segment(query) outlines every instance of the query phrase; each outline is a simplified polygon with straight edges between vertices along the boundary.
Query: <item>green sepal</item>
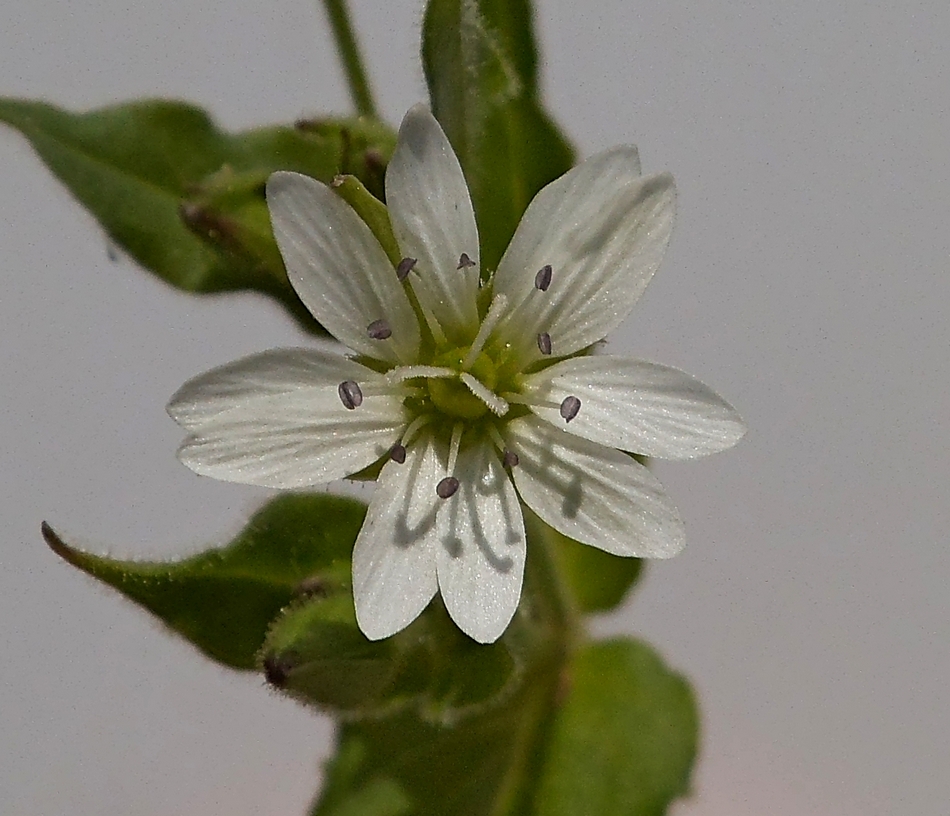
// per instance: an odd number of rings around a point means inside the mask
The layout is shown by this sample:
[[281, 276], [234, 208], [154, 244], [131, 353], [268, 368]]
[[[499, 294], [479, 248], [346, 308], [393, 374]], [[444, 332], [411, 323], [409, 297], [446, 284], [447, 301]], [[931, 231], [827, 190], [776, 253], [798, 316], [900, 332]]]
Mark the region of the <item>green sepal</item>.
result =
[[423, 24], [422, 58], [433, 111], [457, 153], [471, 191], [481, 239], [481, 264], [483, 270], [495, 269], [526, 207], [539, 189], [572, 167], [574, 156], [572, 147], [542, 107], [537, 86], [537, 55], [530, 4], [527, 0], [429, 0]]
[[294, 170], [329, 183], [339, 172], [357, 175], [375, 195], [382, 195], [384, 170], [395, 144], [395, 136], [387, 126], [370, 119], [300, 121], [294, 126], [264, 127], [233, 134], [220, 130], [202, 110], [186, 103], [166, 100], [138, 101], [77, 114], [41, 102], [0, 98], [0, 120], [22, 132], [51, 171], [97, 219], [111, 239], [143, 266], [173, 286], [192, 292], [255, 290], [276, 298], [309, 330], [320, 330], [289, 285], [274, 243], [264, 201], [263, 181], [275, 170]]
[[651, 647], [631, 639], [618, 639], [589, 645], [574, 656], [568, 676], [568, 691], [548, 730], [544, 766], [537, 781], [532, 816], [577, 816], [581, 814], [610, 814], [614, 816], [663, 816], [674, 799], [687, 793], [698, 744], [698, 714], [694, 696], [686, 679], [667, 668]]
[[261, 668], [268, 682], [276, 688], [302, 701], [335, 711], [355, 714], [393, 707], [418, 699], [425, 680], [413, 671], [413, 644], [403, 637], [370, 642], [357, 627], [351, 599], [343, 595], [313, 599], [286, 609], [270, 628], [260, 655]]
[[417, 620], [399, 633], [378, 641], [369, 641], [357, 626], [352, 596], [348, 594], [317, 597], [289, 606], [272, 625], [260, 655], [261, 668], [270, 684], [300, 701], [344, 715], [349, 719], [377, 718], [409, 707], [425, 720], [437, 723], [454, 722], [495, 704], [518, 685], [521, 653], [516, 637], [483, 646], [469, 639], [452, 623], [438, 598]]
[[367, 225], [381, 245], [394, 267], [398, 266], [402, 257], [394, 233], [386, 205], [370, 192], [355, 175], [338, 175], [329, 186], [350, 205]]
[[257, 658], [270, 625], [284, 607], [302, 596], [350, 597], [350, 555], [365, 514], [365, 506], [353, 500], [326, 495], [287, 494], [274, 499], [253, 516], [245, 528], [230, 544], [174, 563], [121, 561], [85, 553], [68, 545], [44, 522], [43, 535], [50, 547], [65, 560], [108, 585], [156, 615], [163, 623], [215, 660], [233, 668], [250, 670], [258, 668]]

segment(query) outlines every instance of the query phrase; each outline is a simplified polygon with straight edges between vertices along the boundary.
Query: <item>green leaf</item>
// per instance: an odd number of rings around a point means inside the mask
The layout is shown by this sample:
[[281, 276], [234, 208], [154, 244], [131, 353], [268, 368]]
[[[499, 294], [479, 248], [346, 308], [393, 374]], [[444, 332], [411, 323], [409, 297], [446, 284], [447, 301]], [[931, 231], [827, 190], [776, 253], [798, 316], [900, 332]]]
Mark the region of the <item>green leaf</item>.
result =
[[[490, 816], [521, 813], [525, 783], [529, 781], [541, 728], [550, 695], [548, 689], [535, 682], [525, 684], [521, 693], [505, 704], [450, 726], [439, 726], [409, 712], [381, 719], [343, 725], [339, 735], [337, 755], [326, 768], [324, 788], [312, 811], [312, 816], [340, 816], [358, 813], [362, 816]], [[361, 811], [367, 791], [375, 792], [372, 804]]]
[[541, 106], [537, 86], [537, 58], [529, 0], [429, 0], [423, 25], [422, 57], [433, 110], [458, 155], [471, 190], [482, 243], [482, 269], [495, 269], [528, 203], [540, 188], [569, 169], [573, 162], [573, 149]]
[[582, 646], [566, 664], [551, 651], [532, 665], [528, 679], [506, 703], [441, 728], [408, 711], [392, 716], [343, 725], [338, 738], [338, 753], [327, 768], [324, 788], [311, 816], [340, 816], [351, 813], [414, 816], [661, 816], [673, 799], [686, 792], [697, 743], [697, 713], [690, 687], [680, 676], [668, 670], [650, 647], [631, 640], [618, 640]]
[[648, 646], [628, 639], [592, 644], [574, 657], [570, 675], [570, 692], [554, 718], [535, 800], [534, 816], [661, 816], [674, 799], [687, 792], [698, 739], [698, 715], [692, 691], [684, 678], [666, 668], [658, 656]]
[[210, 657], [236, 669], [254, 669], [269, 626], [283, 608], [300, 596], [350, 597], [350, 555], [366, 509], [357, 501], [326, 495], [288, 494], [274, 499], [256, 514], [231, 544], [173, 563], [119, 561], [86, 553], [67, 545], [45, 522], [42, 533], [50, 547], [64, 559], [143, 606]]
[[0, 98], [0, 120], [21, 131], [50, 169], [97, 219], [111, 239], [142, 265], [172, 285], [194, 293], [253, 289], [276, 298], [310, 330], [319, 328], [289, 286], [271, 231], [264, 199], [264, 180], [277, 169], [298, 171], [327, 182], [340, 172], [355, 174], [375, 195], [382, 195], [383, 170], [395, 143], [390, 129], [369, 119], [301, 121], [294, 127], [265, 127], [234, 134], [221, 131], [202, 110], [182, 102], [159, 100], [132, 102], [77, 115], [41, 102]]

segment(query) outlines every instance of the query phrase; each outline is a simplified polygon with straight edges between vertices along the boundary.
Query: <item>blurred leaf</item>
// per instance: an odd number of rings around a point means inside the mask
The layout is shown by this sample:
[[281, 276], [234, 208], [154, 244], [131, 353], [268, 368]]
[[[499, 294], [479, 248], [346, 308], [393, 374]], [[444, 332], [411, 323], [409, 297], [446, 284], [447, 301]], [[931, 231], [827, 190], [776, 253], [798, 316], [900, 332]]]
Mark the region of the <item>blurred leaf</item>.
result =
[[540, 188], [569, 169], [573, 162], [573, 150], [541, 105], [536, 82], [537, 55], [529, 0], [429, 0], [424, 20], [422, 56], [433, 112], [445, 130], [458, 155], [471, 190], [482, 244], [482, 269], [495, 269], [528, 203]]
[[530, 553], [533, 548], [543, 548], [550, 554], [553, 570], [548, 583], [561, 587], [560, 605], [570, 608], [561, 611], [558, 616], [565, 620], [577, 613], [586, 614], [607, 611], [617, 606], [640, 576], [644, 565], [642, 559], [618, 557], [591, 546], [582, 544], [556, 531], [539, 518], [530, 508], [523, 507], [526, 534]]
[[518, 663], [504, 640], [482, 647], [462, 634], [449, 619], [441, 602], [436, 599], [417, 621], [398, 634], [379, 641], [369, 641], [357, 627], [351, 593], [317, 598], [287, 608], [271, 627], [261, 654], [265, 676], [274, 686], [297, 699], [355, 717], [379, 717], [410, 705], [426, 719], [439, 723], [457, 720], [493, 703], [517, 682]]
[[214, 549], [176, 563], [119, 561], [86, 553], [69, 546], [44, 522], [43, 534], [50, 547], [64, 559], [117, 590], [152, 613], [210, 657], [236, 669], [254, 669], [269, 625], [284, 607], [300, 595], [350, 597], [350, 552], [365, 515], [365, 506], [355, 501], [327, 495], [288, 494], [274, 499], [256, 514], [232, 543], [221, 549]]
[[532, 816], [662, 816], [672, 801], [687, 792], [698, 740], [698, 716], [692, 691], [684, 677], [670, 671], [648, 646], [631, 640], [614, 640], [590, 645], [575, 656], [570, 673], [570, 691], [554, 717]]
[[381, 196], [383, 172], [394, 145], [394, 136], [386, 126], [367, 119], [301, 121], [294, 127], [265, 127], [234, 134], [222, 132], [202, 110], [186, 103], [162, 100], [136, 101], [78, 115], [42, 102], [0, 98], [0, 119], [24, 134], [44, 162], [97, 219], [113, 241], [145, 267], [169, 283], [186, 291], [207, 292], [253, 289], [275, 297], [310, 330], [318, 328], [289, 285], [272, 236], [264, 199], [263, 183], [274, 169], [294, 170], [328, 182], [340, 172], [355, 174], [374, 193]]
[[640, 578], [644, 565], [641, 559], [619, 557], [590, 546], [579, 543], [551, 529], [550, 533], [556, 550], [556, 556], [564, 578], [569, 586], [580, 611], [584, 613], [606, 612], [620, 604], [630, 589]]

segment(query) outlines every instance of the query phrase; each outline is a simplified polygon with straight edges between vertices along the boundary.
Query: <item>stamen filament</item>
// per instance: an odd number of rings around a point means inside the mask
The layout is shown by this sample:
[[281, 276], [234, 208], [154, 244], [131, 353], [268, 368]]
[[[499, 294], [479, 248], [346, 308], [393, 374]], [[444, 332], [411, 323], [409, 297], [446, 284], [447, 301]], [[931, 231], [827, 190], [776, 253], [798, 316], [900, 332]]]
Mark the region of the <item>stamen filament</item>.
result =
[[399, 385], [399, 381], [395, 382], [384, 379], [374, 380], [364, 383], [359, 386], [363, 397], [390, 396], [404, 399], [411, 396], [416, 396], [423, 392], [417, 387]]
[[508, 303], [507, 296], [498, 293], [493, 299], [488, 312], [480, 327], [477, 335], [471, 347], [462, 364], [463, 371], [467, 371], [473, 366], [487, 341], [489, 336], [502, 317]]
[[494, 425], [489, 425], [488, 428], [489, 435], [499, 451], [505, 452], [506, 448], [506, 445], [503, 438], [500, 433]]
[[405, 447], [409, 445], [423, 427], [431, 422], [433, 418], [431, 414], [427, 414], [418, 417], [412, 421], [403, 434], [401, 444]]
[[456, 376], [456, 372], [450, 368], [442, 367], [419, 365], [410, 365], [397, 367], [388, 372], [385, 376], [390, 383], [395, 384], [411, 379], [420, 378], [450, 378]]
[[450, 445], [449, 456], [446, 470], [448, 474], [452, 474], [455, 468], [460, 447], [460, 443], [463, 431], [463, 423], [456, 423], [453, 428]]
[[445, 346], [447, 342], [446, 336], [440, 324], [431, 311], [417, 298], [416, 301], [420, 310], [422, 313], [436, 343], [441, 346]]

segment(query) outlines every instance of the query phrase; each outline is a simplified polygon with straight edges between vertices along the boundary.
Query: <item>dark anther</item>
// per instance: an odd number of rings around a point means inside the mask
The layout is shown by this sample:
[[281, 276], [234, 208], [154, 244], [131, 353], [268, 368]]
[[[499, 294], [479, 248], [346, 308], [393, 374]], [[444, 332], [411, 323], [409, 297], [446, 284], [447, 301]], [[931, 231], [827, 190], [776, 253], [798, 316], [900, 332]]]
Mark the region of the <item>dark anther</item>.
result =
[[560, 416], [568, 423], [577, 416], [581, 406], [581, 401], [575, 396], [567, 396], [562, 402], [560, 406]]
[[519, 456], [514, 452], [508, 449], [505, 449], [503, 459], [504, 467], [511, 468], [518, 466], [520, 462]]
[[405, 257], [398, 263], [396, 270], [397, 277], [400, 282], [404, 281], [407, 277], [409, 273], [415, 266], [417, 262], [416, 258]]
[[405, 462], [407, 453], [406, 449], [402, 444], [398, 443], [392, 447], [389, 454], [391, 459], [398, 464], [402, 464]]
[[363, 400], [363, 395], [359, 386], [355, 381], [343, 381], [338, 388], [338, 394], [343, 404], [346, 408], [351, 410], [360, 406]]
[[535, 279], [535, 287], [541, 291], [547, 291], [551, 283], [553, 272], [551, 265], [544, 265], [537, 273]]
[[298, 661], [297, 655], [292, 652], [286, 652], [282, 654], [270, 653], [263, 658], [263, 670], [266, 681], [277, 688], [281, 688], [285, 686], [291, 672], [296, 668]]
[[459, 270], [475, 266], [475, 262], [466, 254], [468, 253], [462, 253], [459, 258], [459, 261], [457, 267]]
[[378, 319], [368, 325], [367, 330], [369, 337], [375, 340], [384, 340], [392, 336], [392, 331], [388, 323], [385, 319]]
[[552, 352], [552, 343], [549, 333], [543, 332], [538, 334], [537, 338], [537, 342], [539, 349], [543, 355], [550, 355]]
[[448, 499], [456, 493], [460, 485], [459, 480], [452, 476], [449, 476], [442, 479], [438, 484], [436, 490], [438, 497], [442, 499]]

